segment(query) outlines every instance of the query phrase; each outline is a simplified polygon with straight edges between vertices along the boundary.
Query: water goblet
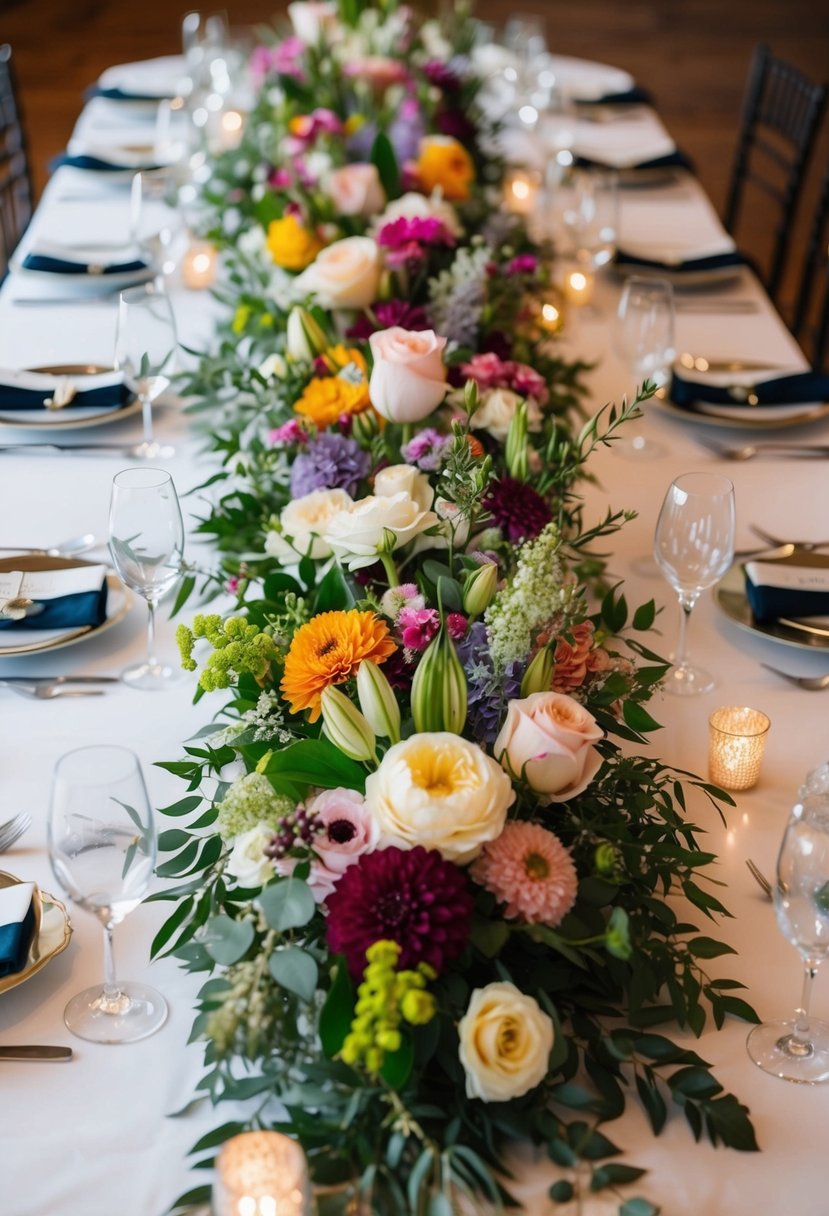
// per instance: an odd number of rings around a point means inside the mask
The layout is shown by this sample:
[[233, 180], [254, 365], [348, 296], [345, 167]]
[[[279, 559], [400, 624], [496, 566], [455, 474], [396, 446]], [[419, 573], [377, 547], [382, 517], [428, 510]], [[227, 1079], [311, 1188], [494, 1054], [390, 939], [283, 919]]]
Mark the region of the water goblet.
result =
[[171, 446], [158, 444], [153, 437], [152, 402], [171, 384], [177, 341], [175, 323], [169, 298], [157, 284], [151, 283], [123, 290], [120, 294], [115, 346], [115, 365], [123, 371], [125, 382], [139, 397], [142, 408], [144, 440], [133, 448], [131, 454], [138, 459], [168, 458], [175, 453]]
[[569, 183], [561, 192], [561, 218], [565, 235], [570, 245], [569, 253], [581, 267], [594, 271], [608, 264], [615, 256], [618, 227], [618, 179], [616, 173], [577, 169], [571, 173]]
[[801, 954], [805, 969], [801, 1000], [793, 1019], [765, 1022], [755, 1027], [746, 1039], [749, 1057], [763, 1070], [781, 1078], [795, 1082], [813, 1084], [829, 1080], [829, 1024], [809, 1017], [811, 988], [819, 963], [829, 955], [829, 800], [825, 791], [811, 792], [804, 786], [802, 800], [795, 805], [784, 835], [778, 859], [774, 897], [778, 925], [782, 933]]
[[129, 1043], [148, 1037], [162, 1026], [167, 1016], [167, 1004], [159, 992], [145, 984], [117, 981], [113, 956], [113, 930], [140, 902], [149, 889], [157, 852], [155, 827], [139, 760], [129, 749], [116, 746], [89, 746], [70, 752], [59, 760], [54, 771], [48, 830], [49, 855], [54, 874], [72, 900], [98, 918], [104, 930], [104, 983], [84, 990], [70, 1000], [64, 1012], [65, 1024], [76, 1036], [99, 1043]]
[[130, 199], [130, 239], [152, 262], [165, 278], [175, 272], [184, 230], [184, 217], [178, 205], [178, 189], [173, 166], [150, 170], [144, 170], [135, 174], [132, 180]]
[[159, 662], [155, 655], [155, 609], [165, 594], [170, 591], [180, 577], [184, 543], [183, 522], [174, 484], [169, 474], [164, 470], [142, 467], [122, 471], [113, 480], [109, 519], [109, 546], [115, 568], [126, 585], [137, 592], [148, 603], [148, 641], [146, 661], [124, 671], [120, 678], [129, 686], [147, 690], [164, 689], [179, 674], [176, 670]]
[[680, 629], [673, 666], [665, 680], [664, 689], [671, 694], [684, 696], [707, 692], [716, 686], [710, 673], [690, 663], [687, 639], [688, 624], [691, 613], [702, 591], [711, 586], [728, 570], [733, 561], [735, 528], [735, 505], [733, 484], [726, 477], [710, 473], [686, 473], [676, 478], [667, 491], [656, 526], [654, 545], [654, 557], [664, 576], [677, 593], [680, 610]]
[[[673, 290], [669, 281], [659, 278], [631, 276], [626, 280], [618, 307], [613, 330], [613, 342], [616, 353], [625, 361], [633, 376], [635, 388], [648, 381], [659, 389], [667, 383], [675, 353], [674, 336], [674, 305]], [[615, 442], [613, 448], [617, 454], [633, 458], [652, 458], [664, 454], [662, 446], [640, 434]]]

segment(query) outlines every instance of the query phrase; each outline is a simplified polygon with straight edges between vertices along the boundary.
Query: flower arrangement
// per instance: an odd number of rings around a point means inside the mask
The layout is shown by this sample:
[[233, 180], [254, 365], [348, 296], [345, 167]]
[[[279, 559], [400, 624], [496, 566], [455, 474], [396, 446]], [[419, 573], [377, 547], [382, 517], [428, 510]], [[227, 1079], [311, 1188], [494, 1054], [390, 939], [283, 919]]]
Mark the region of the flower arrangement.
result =
[[[499, 178], [458, 25], [455, 57], [434, 26], [390, 0], [378, 5], [292, 3], [293, 34], [258, 53], [263, 95], [237, 156], [251, 175], [243, 184], [220, 158], [211, 190], [224, 237], [229, 237], [231, 332], [191, 379], [226, 459], [224, 491], [201, 527], [218, 541], [235, 606], [231, 616], [203, 613], [177, 631], [184, 667], [199, 671], [199, 693], [226, 690], [223, 716], [165, 767], [188, 782], [188, 795], [165, 810], [177, 823], [161, 836], [160, 876], [180, 881], [157, 896], [177, 905], [152, 945], [206, 974], [193, 1034], [207, 1042], [202, 1090], [213, 1102], [251, 1100], [249, 1124], [287, 1131], [302, 1143], [318, 1184], [342, 1184], [346, 1198], [381, 1216], [443, 1216], [455, 1201], [507, 1205], [509, 1144], [534, 1140], [566, 1171], [580, 1166], [596, 1192], [635, 1181], [642, 1171], [609, 1159], [619, 1152], [600, 1127], [623, 1111], [631, 1078], [657, 1134], [673, 1098], [695, 1134], [744, 1150], [757, 1148], [746, 1108], [721, 1088], [705, 1061], [652, 1029], [672, 1019], [700, 1034], [709, 1015], [754, 1018], [735, 981], [710, 977], [706, 961], [732, 951], [693, 922], [726, 914], [705, 883], [712, 854], [701, 851], [685, 803], [691, 790], [719, 805], [728, 795], [635, 749], [658, 726], [645, 707], [667, 666], [641, 639], [656, 616], [652, 601], [631, 614], [620, 587], [602, 587], [592, 547], [626, 522], [623, 510], [589, 524], [575, 487], [597, 445], [610, 443], [641, 401], [603, 408], [574, 430], [564, 413], [577, 401], [578, 366], [565, 366], [536, 325], [532, 297], [545, 287], [539, 251], [518, 222], [491, 211], [487, 191]], [[226, 1123], [195, 1146], [203, 1156], [246, 1124]], [[205, 1200], [209, 1187], [182, 1196], [178, 1211]], [[550, 1196], [566, 1203], [574, 1185], [563, 1177]]]

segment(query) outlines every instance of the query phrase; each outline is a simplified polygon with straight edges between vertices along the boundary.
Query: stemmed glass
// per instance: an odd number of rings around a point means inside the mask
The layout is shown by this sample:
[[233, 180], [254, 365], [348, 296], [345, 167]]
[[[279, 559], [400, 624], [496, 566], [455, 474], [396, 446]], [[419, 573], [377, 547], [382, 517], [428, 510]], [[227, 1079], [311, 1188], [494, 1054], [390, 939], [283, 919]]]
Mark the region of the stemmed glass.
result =
[[132, 1043], [156, 1032], [167, 1018], [167, 1005], [160, 993], [145, 984], [118, 982], [115, 973], [112, 940], [113, 930], [140, 902], [148, 890], [155, 862], [157, 846], [154, 822], [139, 761], [131, 751], [123, 747], [102, 745], [80, 748], [61, 757], [54, 771], [48, 831], [49, 855], [54, 874], [72, 900], [99, 918], [104, 930], [105, 983], [84, 990], [71, 999], [64, 1012], [66, 1026], [79, 1037], [101, 1043]]
[[115, 345], [115, 365], [123, 371], [126, 384], [138, 394], [142, 407], [144, 441], [132, 449], [132, 456], [141, 459], [169, 458], [175, 450], [168, 445], [160, 445], [153, 439], [152, 402], [170, 385], [177, 345], [175, 322], [169, 298], [155, 283], [128, 288], [120, 293]]
[[[647, 380], [661, 388], [666, 384], [675, 353], [674, 336], [674, 302], [672, 285], [666, 279], [632, 276], [626, 280], [617, 310], [613, 334], [614, 351], [625, 361], [634, 378], [634, 389], [640, 386]], [[664, 454], [663, 446], [638, 434], [615, 443], [612, 448], [618, 454], [632, 458], [653, 458]]]
[[774, 899], [779, 929], [800, 953], [806, 966], [800, 1005], [793, 1019], [768, 1022], [754, 1027], [747, 1039], [748, 1054], [757, 1065], [769, 1073], [790, 1081], [813, 1084], [829, 1080], [829, 1024], [809, 1018], [809, 1006], [812, 983], [820, 961], [829, 955], [829, 804], [825, 792], [810, 792], [806, 786], [804, 799], [795, 805], [784, 835], [778, 859]]
[[109, 518], [109, 546], [115, 568], [124, 583], [143, 597], [148, 603], [148, 643], [146, 660], [122, 672], [121, 679], [130, 686], [147, 690], [164, 689], [178, 674], [174, 669], [159, 662], [154, 653], [155, 611], [158, 603], [180, 577], [184, 545], [183, 522], [174, 484], [169, 474], [163, 470], [143, 467], [126, 470], [116, 475], [113, 480]]
[[618, 226], [618, 181], [616, 173], [579, 169], [572, 172], [569, 185], [563, 189], [562, 223], [571, 246], [572, 254], [579, 265], [593, 271], [609, 263], [615, 255]]
[[178, 189], [172, 167], [139, 171], [132, 179], [130, 202], [130, 234], [132, 243], [138, 246], [152, 261], [161, 274], [168, 276], [174, 272], [177, 263], [176, 250], [184, 231], [184, 218], [177, 204]]
[[677, 593], [680, 607], [680, 629], [673, 666], [665, 681], [665, 690], [672, 694], [685, 696], [709, 691], [716, 686], [711, 674], [690, 663], [686, 632], [690, 615], [702, 591], [711, 586], [729, 569], [733, 561], [735, 530], [735, 502], [733, 485], [726, 477], [709, 473], [686, 473], [676, 478], [667, 491], [656, 526], [654, 545], [654, 557], [663, 574]]

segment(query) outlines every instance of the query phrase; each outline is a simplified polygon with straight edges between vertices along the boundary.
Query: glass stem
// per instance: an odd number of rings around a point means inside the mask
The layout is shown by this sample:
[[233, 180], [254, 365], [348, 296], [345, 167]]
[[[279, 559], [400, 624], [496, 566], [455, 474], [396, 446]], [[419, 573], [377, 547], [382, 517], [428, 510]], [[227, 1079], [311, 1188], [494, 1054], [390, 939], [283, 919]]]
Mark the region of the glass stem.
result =
[[142, 414], [144, 437], [144, 443], [151, 446], [153, 442], [152, 400], [147, 395], [140, 395], [142, 410]]
[[683, 669], [688, 668], [688, 624], [696, 599], [680, 593], [678, 598], [680, 610], [680, 623], [674, 663], [676, 668]]
[[814, 1050], [809, 1038], [809, 1013], [812, 984], [816, 974], [818, 964], [816, 960], [807, 959], [805, 963], [804, 976], [800, 1005], [795, 1011], [794, 1027], [786, 1048], [789, 1054], [801, 1058], [810, 1056]]
[[102, 993], [95, 1003], [104, 1014], [116, 1015], [124, 1012], [129, 1006], [129, 998], [123, 994], [116, 979], [113, 948], [113, 927], [112, 922], [106, 922], [103, 927], [104, 933], [104, 966], [105, 978]]
[[157, 660], [155, 654], [155, 616], [156, 602], [152, 599], [148, 599], [147, 652], [147, 666], [152, 667], [157, 666]]

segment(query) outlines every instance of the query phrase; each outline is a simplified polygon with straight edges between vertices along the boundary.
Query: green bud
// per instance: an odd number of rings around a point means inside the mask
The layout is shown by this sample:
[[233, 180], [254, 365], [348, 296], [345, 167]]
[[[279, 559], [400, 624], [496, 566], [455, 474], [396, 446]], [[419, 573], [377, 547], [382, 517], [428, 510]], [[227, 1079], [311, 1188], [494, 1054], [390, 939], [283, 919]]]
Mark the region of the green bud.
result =
[[400, 740], [400, 730], [401, 718], [400, 709], [389, 681], [378, 664], [365, 660], [359, 667], [357, 677], [357, 689], [360, 706], [364, 715], [375, 734], [396, 743]]
[[525, 481], [528, 473], [528, 417], [526, 401], [522, 401], [513, 416], [508, 430], [505, 448], [505, 459], [510, 475], [517, 480]]
[[378, 421], [376, 413], [371, 408], [351, 416], [351, 436], [359, 443], [364, 446], [368, 446], [374, 438], [378, 432]]
[[440, 631], [426, 649], [416, 670], [412, 686], [412, 710], [415, 727], [418, 732], [433, 732], [446, 731], [461, 735], [467, 717], [467, 680], [453, 643], [443, 624]]
[[521, 696], [526, 697], [534, 693], [550, 691], [551, 687], [554, 668], [554, 659], [549, 647], [545, 646], [538, 651], [529, 665], [522, 680], [521, 687]]
[[477, 382], [473, 380], [468, 380], [465, 385], [464, 390], [464, 406], [467, 414], [470, 418], [477, 410], [479, 403], [479, 394]]
[[605, 937], [605, 947], [611, 955], [624, 961], [630, 960], [632, 954], [632, 947], [629, 934], [629, 923], [627, 913], [620, 907], [615, 907], [612, 912], [606, 928]]
[[321, 704], [325, 733], [332, 743], [346, 755], [357, 761], [376, 761], [376, 741], [374, 732], [363, 714], [357, 709], [346, 695], [331, 685], [322, 691]]
[[498, 569], [494, 562], [485, 562], [467, 576], [463, 591], [463, 609], [471, 617], [480, 616], [488, 606], [497, 588], [498, 576]]
[[602, 875], [608, 875], [613, 873], [617, 866], [618, 860], [618, 854], [616, 848], [609, 843], [605, 842], [597, 846], [594, 855], [594, 865], [597, 872]]
[[295, 306], [289, 314], [286, 330], [286, 349], [289, 360], [296, 361], [311, 362], [318, 355], [323, 353], [329, 345], [325, 332], [308, 310], [300, 306]]

